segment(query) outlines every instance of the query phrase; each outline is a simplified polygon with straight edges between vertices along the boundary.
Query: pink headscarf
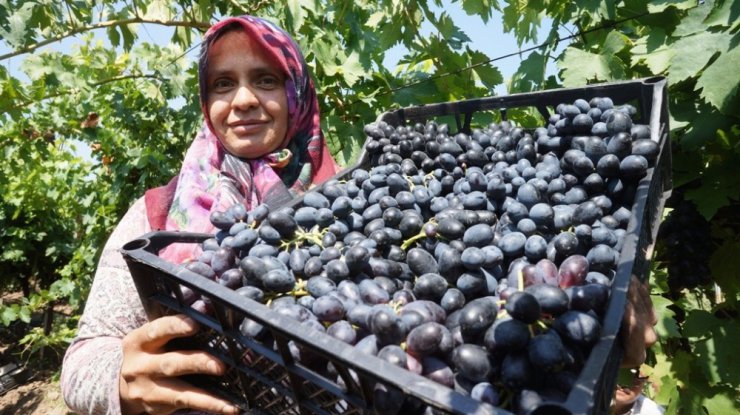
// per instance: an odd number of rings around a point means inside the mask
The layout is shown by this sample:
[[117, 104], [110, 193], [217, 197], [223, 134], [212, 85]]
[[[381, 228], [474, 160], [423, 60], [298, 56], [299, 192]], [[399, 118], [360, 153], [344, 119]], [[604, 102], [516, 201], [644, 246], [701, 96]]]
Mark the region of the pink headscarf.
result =
[[[337, 172], [337, 167], [326, 145], [320, 126], [320, 114], [314, 86], [309, 74], [305, 60], [296, 43], [288, 34], [270, 22], [251, 16], [241, 16], [224, 20], [212, 26], [205, 35], [199, 63], [200, 101], [205, 120], [205, 124], [187, 152], [180, 172], [173, 202], [168, 214], [165, 229], [211, 233], [216, 231], [209, 219], [212, 211], [224, 211], [236, 203], [242, 203], [250, 210], [263, 203], [275, 207], [281, 205], [309, 189], [312, 185], [326, 180]], [[285, 86], [287, 93], [289, 123], [286, 136], [278, 151], [256, 159], [241, 159], [227, 152], [216, 135], [208, 115], [206, 80], [209, 48], [228, 30], [242, 30], [261, 45], [276, 66], [281, 67], [286, 75]], [[182, 263], [196, 255], [192, 244], [175, 244], [160, 253], [162, 257], [173, 263]]]

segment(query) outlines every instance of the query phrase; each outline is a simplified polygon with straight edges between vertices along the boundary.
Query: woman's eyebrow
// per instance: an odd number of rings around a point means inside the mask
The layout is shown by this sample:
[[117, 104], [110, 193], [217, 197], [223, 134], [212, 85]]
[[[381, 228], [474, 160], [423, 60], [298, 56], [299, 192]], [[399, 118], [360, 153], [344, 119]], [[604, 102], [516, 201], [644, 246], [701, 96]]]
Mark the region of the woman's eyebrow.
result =
[[[265, 74], [274, 75], [281, 77], [285, 76], [280, 69], [268, 66], [259, 66], [259, 67], [248, 68], [248, 75], [263, 75]], [[213, 67], [208, 70], [208, 77], [214, 77], [237, 74], [240, 70], [226, 67], [221, 68], [217, 67]]]

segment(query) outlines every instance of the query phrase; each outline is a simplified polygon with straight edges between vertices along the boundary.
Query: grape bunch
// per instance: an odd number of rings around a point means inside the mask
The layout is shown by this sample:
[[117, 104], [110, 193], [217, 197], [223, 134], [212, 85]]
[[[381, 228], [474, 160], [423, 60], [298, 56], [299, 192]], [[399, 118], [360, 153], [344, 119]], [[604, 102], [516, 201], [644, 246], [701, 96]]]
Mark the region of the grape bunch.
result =
[[[546, 125], [529, 132], [506, 121], [465, 133], [450, 134], [449, 125], [432, 122], [394, 127], [382, 122], [365, 126], [370, 168], [358, 168], [305, 194], [299, 205], [274, 209], [262, 205], [248, 213], [242, 204], [212, 214], [211, 221], [220, 231], [202, 244], [202, 253], [185, 267], [357, 349], [490, 404], [524, 412], [544, 401], [564, 401], [596, 341], [600, 338], [603, 317], [638, 182], [655, 162], [660, 147], [651, 139], [648, 126], [631, 122], [636, 109], [629, 105], [616, 106], [606, 97], [558, 105]], [[379, 413], [411, 413], [414, 409], [393, 390], [377, 384], [374, 403]], [[335, 370], [309, 351], [292, 344], [291, 351], [301, 363], [342, 383]], [[246, 318], [239, 328], [246, 337], [267, 341], [268, 330]], [[209, 300], [189, 291], [185, 297], [195, 310], [210, 312]]]
[[667, 281], [670, 291], [676, 294], [685, 288], [691, 289], [712, 283], [709, 260], [714, 250], [715, 245], [711, 237], [710, 223], [699, 213], [694, 203], [684, 199], [680, 190], [676, 190], [668, 201], [668, 205], [674, 207], [661, 224], [658, 233], [656, 260], [667, 264], [668, 277]]

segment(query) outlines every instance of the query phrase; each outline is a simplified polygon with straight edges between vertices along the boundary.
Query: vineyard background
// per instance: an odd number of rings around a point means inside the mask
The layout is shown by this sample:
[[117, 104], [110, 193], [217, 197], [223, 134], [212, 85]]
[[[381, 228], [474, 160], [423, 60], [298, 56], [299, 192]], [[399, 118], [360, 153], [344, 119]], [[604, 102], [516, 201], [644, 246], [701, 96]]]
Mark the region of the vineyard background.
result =
[[[594, 0], [477, 0], [288, 1], [132, 0], [113, 2], [86, 0], [4, 0], [0, 2], [0, 41], [8, 52], [0, 54], [0, 145], [5, 161], [0, 167], [0, 316], [3, 359], [17, 359], [46, 374], [58, 370], [61, 354], [73, 337], [103, 243], [128, 206], [148, 188], [166, 183], [177, 171], [184, 152], [200, 123], [195, 62], [182, 56], [198, 47], [203, 31], [221, 16], [251, 14], [271, 19], [296, 36], [316, 79], [326, 138], [335, 157], [345, 165], [355, 158], [364, 140], [362, 127], [382, 112], [399, 107], [488, 96], [503, 90], [514, 93], [660, 75], [668, 76], [675, 194], [666, 211], [695, 209], [703, 228], [684, 225], [684, 239], [705, 247], [696, 261], [706, 262], [694, 275], [677, 278], [677, 269], [687, 267], [669, 254], [678, 246], [668, 237], [661, 238], [651, 276], [654, 303], [659, 315], [659, 340], [643, 370], [653, 382], [645, 391], [672, 414], [733, 413], [739, 409], [740, 366], [735, 348], [740, 342], [740, 327], [736, 324], [740, 261], [740, 125], [738, 109], [740, 3], [729, 0], [697, 1], [670, 0], [601, 2]], [[496, 17], [517, 44], [497, 44], [498, 55], [484, 54], [450, 15], [476, 16], [483, 24]], [[519, 47], [517, 71], [505, 80], [498, 66], [502, 57]], [[175, 28], [170, 42], [154, 42], [147, 28]], [[384, 67], [390, 49], [405, 51], [396, 68]], [[525, 111], [509, 115], [526, 126], [535, 122], [536, 114]], [[59, 41], [70, 42], [70, 49], [62, 52], [46, 47]], [[545, 70], [554, 63], [558, 73]]]

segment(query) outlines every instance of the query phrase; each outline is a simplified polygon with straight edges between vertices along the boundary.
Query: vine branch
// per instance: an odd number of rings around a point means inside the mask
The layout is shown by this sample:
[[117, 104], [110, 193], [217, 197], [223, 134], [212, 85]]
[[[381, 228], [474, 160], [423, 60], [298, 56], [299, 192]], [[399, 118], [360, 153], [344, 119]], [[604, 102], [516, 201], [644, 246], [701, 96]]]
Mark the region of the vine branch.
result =
[[166, 26], [179, 26], [188, 27], [205, 30], [211, 26], [210, 22], [192, 21], [170, 21], [154, 19], [147, 19], [139, 17], [134, 18], [104, 21], [89, 25], [74, 28], [58, 35], [13, 51], [0, 56], [0, 61], [33, 51], [44, 46], [78, 34], [97, 29], [122, 26], [132, 24], [156, 24]]
[[[129, 74], [125, 75], [120, 75], [87, 84], [91, 87], [96, 87], [115, 82], [131, 79], [153, 79], [162, 81], [161, 75], [153, 74]], [[22, 102], [9, 107], [7, 110], [0, 108], [4, 111], [9, 111], [25, 107], [42, 101], [77, 92], [76, 88], [69, 90], [60, 90], [56, 93], [50, 94], [41, 98]]]

